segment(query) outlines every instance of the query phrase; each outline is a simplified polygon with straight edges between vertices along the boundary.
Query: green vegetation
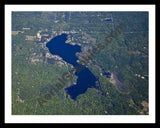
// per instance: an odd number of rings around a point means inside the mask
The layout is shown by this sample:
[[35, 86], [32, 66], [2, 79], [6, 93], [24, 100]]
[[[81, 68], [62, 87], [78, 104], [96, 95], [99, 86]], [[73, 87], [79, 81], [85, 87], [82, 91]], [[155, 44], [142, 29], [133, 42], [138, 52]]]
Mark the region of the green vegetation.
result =
[[[13, 12], [12, 15], [12, 114], [15, 115], [129, 115], [148, 114], [148, 107], [146, 107], [148, 102], [148, 25], [148, 12]], [[70, 81], [49, 100], [41, 108], [36, 98], [42, 98], [51, 89], [50, 87], [58, 82], [58, 78], [61, 78], [62, 74], [69, 71], [73, 68], [72, 65], [66, 63], [58, 57], [50, 55], [48, 50], [45, 46], [46, 38], [44, 42], [38, 41], [37, 34], [41, 30], [41, 35], [45, 34], [49, 34], [49, 39], [64, 32], [69, 33], [68, 39], [68, 43], [81, 45], [82, 49], [82, 53], [79, 54], [85, 55], [88, 49], [96, 48], [97, 44], [105, 42], [105, 37], [110, 35], [110, 34], [120, 23], [124, 23], [127, 27], [123, 32], [113, 39], [111, 43], [106, 46], [105, 49], [95, 56], [91, 63], [88, 64], [90, 71], [99, 78], [101, 89], [105, 96], [101, 95], [101, 91], [91, 88], [88, 89], [86, 93], [78, 96], [76, 101], [72, 100], [68, 94], [67, 96], [64, 89], [77, 81], [75, 76], [72, 81]], [[129, 93], [124, 93], [117, 89], [117, 85], [112, 84], [111, 80], [102, 74], [102, 69], [116, 74], [117, 79], [124, 85], [121, 87]], [[30, 36], [35, 39], [30, 38], [26, 41], [26, 36]], [[23, 28], [31, 28], [28, 30], [23, 30]], [[105, 18], [112, 19], [107, 21]]]

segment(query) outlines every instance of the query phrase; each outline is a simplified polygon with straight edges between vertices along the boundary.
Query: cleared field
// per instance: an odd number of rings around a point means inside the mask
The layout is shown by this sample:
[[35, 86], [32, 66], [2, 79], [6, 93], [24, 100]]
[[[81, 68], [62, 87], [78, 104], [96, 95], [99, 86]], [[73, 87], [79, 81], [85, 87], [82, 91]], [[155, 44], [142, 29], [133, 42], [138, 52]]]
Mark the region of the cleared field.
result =
[[25, 31], [12, 31], [12, 35], [16, 35], [20, 33], [23, 33]]

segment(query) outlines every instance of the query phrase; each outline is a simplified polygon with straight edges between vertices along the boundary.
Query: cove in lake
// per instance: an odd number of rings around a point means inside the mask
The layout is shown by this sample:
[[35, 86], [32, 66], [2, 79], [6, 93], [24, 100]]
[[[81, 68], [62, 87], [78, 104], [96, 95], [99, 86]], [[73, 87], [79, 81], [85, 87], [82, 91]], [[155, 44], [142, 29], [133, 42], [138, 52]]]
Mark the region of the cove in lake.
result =
[[[76, 55], [77, 52], [81, 52], [81, 47], [77, 45], [73, 45], [65, 43], [65, 42], [67, 39], [67, 34], [63, 34], [55, 37], [50, 41], [46, 44], [46, 46], [49, 50], [52, 55], [58, 55], [63, 58], [62, 59], [68, 63], [72, 64], [75, 68], [80, 65], [77, 63], [78, 57]], [[78, 78], [77, 79], [77, 83], [72, 85], [69, 87], [65, 88], [66, 93], [69, 94], [72, 99], [76, 100], [76, 98], [77, 96], [86, 92], [88, 88], [97, 88], [96, 84], [97, 80], [97, 79], [90, 70], [86, 67], [79, 72], [75, 72], [75, 74]]]

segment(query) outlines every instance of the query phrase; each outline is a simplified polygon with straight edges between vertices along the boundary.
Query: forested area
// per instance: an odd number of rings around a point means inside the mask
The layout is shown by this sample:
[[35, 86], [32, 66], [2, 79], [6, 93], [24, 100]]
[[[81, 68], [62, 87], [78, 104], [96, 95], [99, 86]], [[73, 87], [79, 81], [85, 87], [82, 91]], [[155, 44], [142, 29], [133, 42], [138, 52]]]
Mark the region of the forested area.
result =
[[[148, 26], [148, 12], [12, 12], [12, 31], [24, 31], [12, 36], [12, 114], [15, 115], [131, 115], [148, 114], [148, 109], [144, 104], [148, 104], [148, 81], [149, 77], [148, 70]], [[54, 36], [60, 32], [68, 30], [71, 43], [80, 44], [84, 51], [94, 47], [99, 43], [105, 43], [105, 37], [110, 35], [110, 34], [120, 23], [124, 23], [127, 27], [110, 43], [99, 54], [95, 56], [91, 63], [88, 64], [88, 67], [97, 78], [98, 76], [102, 92], [106, 95], [101, 95], [101, 91], [93, 88], [89, 88], [86, 93], [78, 96], [76, 100], [71, 99], [69, 95], [66, 94], [64, 88], [68, 87], [76, 81], [76, 76], [72, 81], [66, 82], [63, 89], [60, 90], [48, 100], [41, 108], [36, 98], [44, 98], [44, 96], [50, 89], [51, 85], [55, 86], [58, 81], [58, 78], [61, 78], [63, 73], [71, 70], [72, 66], [66, 63], [61, 60], [57, 60], [48, 56], [49, 52], [45, 47], [44, 43], [37, 43], [37, 38], [34, 40], [26, 40], [26, 36], [36, 36], [39, 30], [40, 31], [48, 33]], [[112, 82], [110, 78], [108, 78], [102, 74], [102, 69], [107, 72], [111, 72], [112, 76], [114, 73], [116, 78], [122, 83], [123, 92], [118, 89], [117, 85]], [[21, 28], [31, 28], [28, 30], [24, 30]]]

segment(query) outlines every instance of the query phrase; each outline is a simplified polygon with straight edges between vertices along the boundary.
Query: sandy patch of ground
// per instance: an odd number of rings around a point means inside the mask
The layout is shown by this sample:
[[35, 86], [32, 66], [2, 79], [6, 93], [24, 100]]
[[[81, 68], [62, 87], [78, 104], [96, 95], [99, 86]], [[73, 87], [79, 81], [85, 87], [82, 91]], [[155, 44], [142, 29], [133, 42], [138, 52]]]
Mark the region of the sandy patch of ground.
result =
[[144, 108], [143, 109], [139, 111], [141, 115], [144, 115], [145, 111], [147, 115], [148, 114], [149, 114], [148, 110], [149, 106], [148, 102], [144, 101], [141, 102], [141, 103]]
[[112, 72], [111, 74], [111, 78], [109, 79], [111, 83], [115, 85], [118, 90], [122, 93], [126, 93], [126, 94], [130, 92], [123, 89], [123, 83], [122, 82], [118, 80], [117, 74]]

